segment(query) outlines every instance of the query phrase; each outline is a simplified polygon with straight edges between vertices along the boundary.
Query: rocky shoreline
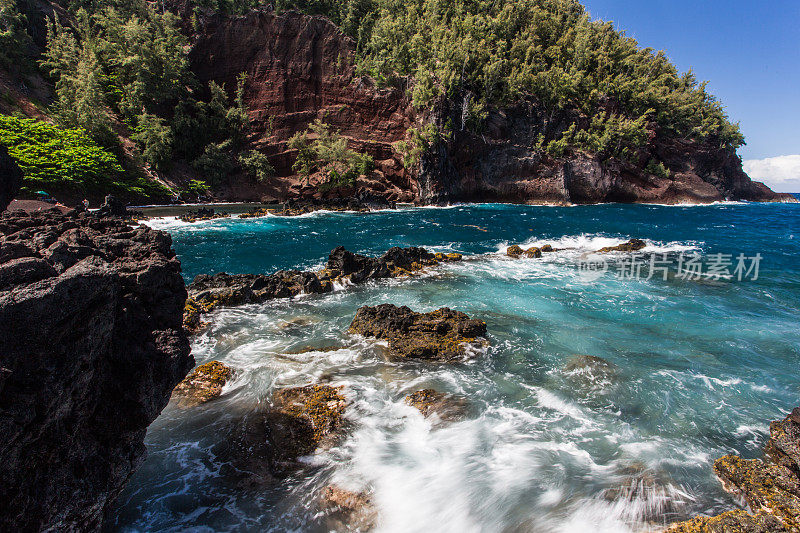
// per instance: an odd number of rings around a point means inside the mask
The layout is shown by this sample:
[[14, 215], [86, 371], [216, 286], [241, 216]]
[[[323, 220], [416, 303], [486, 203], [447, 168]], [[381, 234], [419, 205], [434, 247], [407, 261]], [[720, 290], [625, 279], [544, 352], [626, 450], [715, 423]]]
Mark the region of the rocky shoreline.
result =
[[0, 427], [4, 436], [0, 452], [0, 498], [4, 502], [0, 516], [0, 528], [9, 531], [63, 530], [98, 531], [125, 483], [142, 463], [146, 452], [143, 442], [147, 428], [167, 404], [172, 390], [194, 364], [181, 320], [186, 292], [169, 235], [140, 226], [133, 226], [121, 219], [52, 210], [29, 213], [16, 211], [0, 214], [0, 355]]
[[[378, 258], [357, 254], [339, 246], [330, 253], [324, 269], [315, 272], [284, 270], [272, 274], [200, 275], [185, 288], [169, 236], [111, 215], [115, 208], [110, 201], [107, 209], [97, 214], [57, 211], [7, 212], [0, 215], [0, 320], [6, 333], [0, 340], [0, 403], [7, 407], [0, 412], [0, 424], [8, 438], [0, 450], [0, 468], [4, 480], [0, 494], [7, 504], [0, 514], [0, 525], [9, 529], [97, 531], [108, 518], [116, 497], [144, 459], [145, 430], [172, 398], [181, 409], [197, 409], [226, 397], [226, 387], [235, 382], [240, 370], [214, 360], [194, 368], [187, 335], [203, 329], [203, 314], [220, 307], [259, 303], [273, 299], [331, 292], [337, 286], [413, 276], [439, 264], [463, 260], [460, 254], [433, 253], [420, 247], [392, 248]], [[336, 444], [351, 429], [347, 419], [353, 392], [327, 382], [331, 377], [299, 386], [276, 388], [264, 404], [239, 420], [225, 450], [255, 480], [277, 482], [307, 466], [301, 458]], [[800, 528], [800, 414], [799, 407], [784, 419], [772, 423], [764, 459], [720, 458], [713, 467], [725, 488], [745, 499], [749, 510], [737, 509], [712, 517], [699, 517], [669, 526], [670, 533], [791, 532]], [[489, 345], [486, 323], [445, 307], [424, 313], [387, 303], [359, 308], [344, 334], [387, 342], [386, 357], [422, 365], [458, 364], [478, 354]], [[321, 494], [320, 508], [338, 528], [373, 529], [379, 517], [369, 491], [355, 492], [330, 484]], [[403, 402], [439, 425], [469, 416], [470, 399], [427, 388], [407, 392]], [[549, 245], [528, 248], [512, 245], [505, 252], [511, 259], [537, 258], [557, 250]], [[602, 249], [596, 253], [641, 251], [647, 244], [638, 238]], [[609, 374], [616, 371], [604, 361], [585, 355], [583, 360], [570, 362], [565, 369], [590, 364]]]

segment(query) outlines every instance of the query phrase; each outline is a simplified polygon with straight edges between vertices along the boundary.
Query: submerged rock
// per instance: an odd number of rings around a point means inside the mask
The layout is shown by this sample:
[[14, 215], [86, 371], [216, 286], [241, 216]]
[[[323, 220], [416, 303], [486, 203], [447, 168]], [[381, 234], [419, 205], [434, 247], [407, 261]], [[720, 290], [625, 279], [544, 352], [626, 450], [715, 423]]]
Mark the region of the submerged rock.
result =
[[341, 392], [343, 388], [327, 385], [315, 384], [278, 390], [273, 395], [272, 408], [265, 414], [272, 444], [274, 448], [274, 466], [279, 471], [285, 468], [287, 462], [292, 462], [302, 456], [311, 454], [320, 447], [330, 446], [339, 435], [343, 425], [343, 416], [347, 402]]
[[631, 252], [640, 250], [646, 247], [646, 243], [640, 239], [632, 239], [628, 241], [615, 246], [605, 247], [598, 250], [597, 253], [618, 252]]
[[320, 499], [320, 508], [325, 514], [328, 527], [334, 531], [346, 531], [350, 530], [365, 531], [373, 529], [377, 521], [377, 510], [370, 497], [367, 493], [350, 491], [334, 485], [329, 485], [323, 489]]
[[403, 358], [448, 361], [463, 359], [467, 354], [467, 346], [485, 346], [488, 342], [480, 337], [486, 334], [486, 323], [476, 319], [470, 319], [466, 314], [445, 308], [426, 313], [418, 313], [405, 306], [399, 307], [389, 304], [384, 304], [373, 307], [366, 306], [360, 307], [348, 331], [366, 336], [389, 340], [390, 354]]
[[673, 525], [668, 530], [672, 533], [717, 532], [721, 533], [790, 532], [800, 531], [800, 484], [795, 453], [800, 445], [800, 424], [796, 419], [800, 413], [797, 408], [782, 421], [771, 423], [771, 437], [766, 449], [766, 460], [747, 460], [731, 454], [715, 461], [714, 470], [726, 490], [742, 497], [753, 513], [738, 510], [727, 512], [715, 517], [697, 517], [691, 520]]
[[406, 396], [404, 401], [408, 404], [416, 408], [426, 417], [437, 415], [441, 420], [448, 421], [456, 420], [465, 417], [468, 411], [468, 403], [465, 398], [450, 394], [439, 392], [433, 389], [422, 389]]
[[17, 211], [0, 214], [0, 267], [25, 258], [37, 276], [7, 277], [0, 292], [0, 432], [4, 436], [0, 450], [0, 528], [4, 531], [73, 531], [98, 530], [118, 494], [145, 457], [144, 437], [148, 426], [166, 406], [172, 391], [194, 364], [181, 321], [186, 292], [169, 235], [140, 226], [132, 227], [120, 219], [51, 211], [28, 213]]
[[590, 355], [575, 355], [568, 360], [564, 367], [564, 372], [567, 378], [583, 386], [591, 388], [602, 387], [612, 384], [618, 379], [619, 373], [619, 367], [599, 357]]
[[212, 361], [199, 366], [186, 377], [173, 391], [173, 396], [180, 399], [183, 405], [196, 405], [210, 401], [221, 396], [223, 386], [233, 377], [234, 373], [232, 369], [219, 361]]

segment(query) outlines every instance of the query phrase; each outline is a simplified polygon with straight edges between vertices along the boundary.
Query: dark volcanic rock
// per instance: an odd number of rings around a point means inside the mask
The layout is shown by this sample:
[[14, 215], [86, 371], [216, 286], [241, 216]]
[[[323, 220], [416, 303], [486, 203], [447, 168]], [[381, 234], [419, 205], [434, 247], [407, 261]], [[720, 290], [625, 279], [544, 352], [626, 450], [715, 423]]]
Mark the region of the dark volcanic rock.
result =
[[602, 248], [597, 251], [599, 253], [616, 252], [614, 251], [627, 252], [631, 252], [640, 250], [646, 247], [646, 243], [640, 239], [632, 239], [628, 241], [615, 246], [606, 247]]
[[65, 530], [97, 530], [114, 499], [145, 457], [144, 437], [146, 429], [166, 405], [172, 390], [193, 365], [181, 319], [186, 294], [169, 235], [142, 227], [132, 228], [119, 219], [106, 219], [80, 214], [63, 215], [55, 211], [27, 213], [17, 211], [0, 214], [0, 251], [3, 285], [0, 289], [0, 428], [3, 438], [0, 447], [0, 528], [6, 531]]
[[15, 197], [18, 192], [21, 185], [23, 175], [15, 160], [9, 155], [5, 146], [0, 145], [0, 212], [2, 212]]
[[446, 421], [455, 420], [464, 417], [468, 411], [468, 404], [465, 398], [450, 394], [439, 392], [433, 389], [423, 389], [410, 394], [405, 397], [405, 402], [413, 407], [417, 408], [425, 417], [436, 415], [442, 420]]
[[461, 261], [461, 254], [433, 254], [422, 248], [415, 247], [403, 248], [392, 248], [379, 258], [373, 258], [350, 252], [340, 246], [333, 250], [329, 256], [326, 268], [318, 272], [296, 271], [279, 271], [271, 275], [259, 274], [231, 274], [198, 275], [188, 287], [190, 297], [186, 305], [185, 325], [192, 333], [202, 327], [201, 315], [219, 305], [230, 306], [264, 302], [276, 298], [289, 298], [302, 294], [320, 294], [330, 292], [333, 287], [332, 282], [345, 280], [355, 283], [371, 280], [407, 276], [428, 266], [436, 265], [441, 262]]
[[341, 198], [318, 199], [314, 198], [308, 199], [291, 199], [284, 203], [282, 209], [279, 213], [284, 216], [295, 216], [320, 210], [366, 212], [384, 209], [394, 209], [396, 205], [395, 202], [387, 200], [382, 197], [374, 195], [370, 195], [362, 193], [356, 196], [352, 196]]
[[800, 476], [797, 469], [800, 446], [800, 422], [794, 418], [800, 418], [800, 409], [796, 409], [782, 421], [773, 422], [770, 427], [771, 437], [766, 447], [766, 460], [748, 460], [731, 455], [720, 458], [714, 463], [714, 471], [722, 482], [725, 489], [742, 497], [747, 503], [752, 513], [739, 510], [727, 512], [715, 517], [699, 517], [674, 525], [669, 529], [669, 533], [763, 533], [800, 531]]
[[447, 361], [462, 359], [467, 353], [467, 346], [483, 346], [487, 341], [478, 338], [486, 334], [486, 323], [476, 319], [470, 319], [466, 314], [446, 308], [442, 308], [428, 313], [418, 313], [405, 306], [399, 307], [389, 304], [383, 304], [375, 307], [364, 306], [359, 309], [349, 329], [353, 333], [388, 340], [391, 353], [399, 357], [408, 358]]

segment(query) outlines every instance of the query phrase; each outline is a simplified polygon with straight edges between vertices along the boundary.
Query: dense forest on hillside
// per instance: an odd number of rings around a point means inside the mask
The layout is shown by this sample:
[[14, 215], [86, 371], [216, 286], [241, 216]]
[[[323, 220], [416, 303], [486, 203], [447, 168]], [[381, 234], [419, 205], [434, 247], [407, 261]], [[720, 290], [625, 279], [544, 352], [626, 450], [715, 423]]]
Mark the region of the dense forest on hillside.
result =
[[[408, 77], [413, 106], [423, 115], [446, 99], [457, 99], [464, 107], [462, 124], [440, 123], [435, 131], [421, 127], [408, 136], [423, 141], [457, 127], [480, 132], [489, 109], [511, 105], [523, 98], [534, 98], [553, 114], [567, 109], [575, 119], [554, 136], [533, 140], [554, 158], [573, 148], [597, 154], [602, 158], [628, 159], [654, 135], [700, 141], [734, 150], [745, 142], [737, 124], [730, 123], [722, 106], [690, 72], [680, 74], [663, 53], [642, 47], [606, 22], [593, 20], [577, 0], [279, 0], [264, 3], [251, 0], [193, 0], [192, 22], [182, 23], [163, 3], [140, 0], [72, 0], [63, 4], [67, 16], [48, 20], [45, 49], [34, 47], [26, 14], [30, 9], [30, 0], [0, 0], [0, 66], [10, 71], [39, 70], [54, 86], [55, 100], [47, 111], [63, 129], [80, 128], [130, 170], [145, 167], [156, 173], [168, 171], [175, 160], [186, 161], [211, 187], [234, 171], [258, 180], [267, 180], [273, 170], [265, 156], [247, 147], [247, 110], [241, 96], [246, 77], [240, 78], [238, 87], [200, 86], [189, 69], [186, 29], [205, 13], [220, 11], [236, 15], [258, 6], [279, 11], [294, 9], [313, 15], [325, 15], [356, 41], [356, 72], [374, 77], [380, 84], [391, 86]], [[136, 144], [132, 153], [126, 153], [118, 143], [121, 128]], [[659, 176], [669, 173], [660, 161], [650, 160], [647, 171]], [[416, 164], [421, 147], [406, 147], [406, 164]], [[295, 165], [306, 171], [324, 166], [322, 159]]]

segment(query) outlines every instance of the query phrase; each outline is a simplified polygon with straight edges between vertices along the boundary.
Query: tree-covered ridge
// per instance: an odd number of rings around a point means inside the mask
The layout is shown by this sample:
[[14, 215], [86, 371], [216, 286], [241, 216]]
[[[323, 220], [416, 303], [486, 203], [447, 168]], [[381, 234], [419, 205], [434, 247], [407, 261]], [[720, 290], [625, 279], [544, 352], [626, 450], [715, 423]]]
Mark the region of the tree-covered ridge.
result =
[[590, 126], [564, 131], [564, 142], [593, 151], [619, 156], [647, 141], [647, 128], [656, 127], [664, 134], [737, 148], [745, 142], [737, 124], [730, 123], [721, 105], [690, 72], [681, 75], [663, 53], [639, 47], [636, 41], [615, 30], [610, 22], [592, 21], [580, 2], [566, 0], [276, 0], [277, 8], [295, 7], [305, 12], [326, 14], [357, 41], [359, 70], [389, 84], [395, 76], [413, 76], [413, 100], [416, 108], [429, 108], [437, 99], [468, 90], [476, 96], [469, 104], [468, 119], [478, 127], [488, 105], [507, 105], [531, 94], [550, 110], [575, 109], [587, 117]]
[[84, 129], [78, 128], [62, 128], [46, 122], [9, 116], [0, 115], [0, 143], [8, 147], [10, 155], [15, 158], [24, 174], [23, 193], [32, 194], [42, 190], [52, 194], [65, 193], [78, 197], [87, 195], [100, 196], [112, 192], [128, 197], [163, 196], [165, 191], [154, 183], [141, 177], [131, 175], [122, 168], [114, 155], [95, 143]]

